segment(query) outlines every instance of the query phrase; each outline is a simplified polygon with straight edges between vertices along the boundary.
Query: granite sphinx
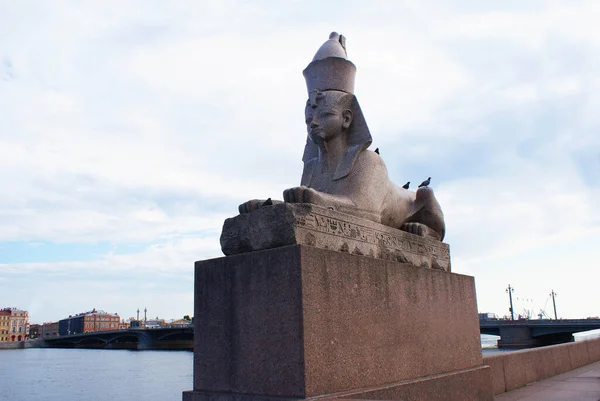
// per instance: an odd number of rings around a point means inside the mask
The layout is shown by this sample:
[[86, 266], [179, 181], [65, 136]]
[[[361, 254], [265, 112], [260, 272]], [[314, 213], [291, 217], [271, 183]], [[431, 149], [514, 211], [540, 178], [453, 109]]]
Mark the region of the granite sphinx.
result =
[[282, 200], [250, 200], [239, 206], [240, 214], [225, 220], [220, 239], [223, 257], [195, 262], [194, 387], [183, 394], [183, 401], [402, 400], [444, 401], [449, 400], [492, 401], [493, 392], [490, 366], [483, 365], [474, 278], [451, 272], [449, 245], [442, 242], [445, 232], [444, 217], [427, 178], [415, 192], [392, 183], [379, 153], [368, 150], [372, 138], [354, 92], [355, 66], [347, 59], [344, 37], [333, 32], [304, 71], [308, 90], [305, 112], [307, 132], [301, 185], [284, 191]]
[[[305, 119], [307, 127], [307, 138], [303, 157], [304, 167], [300, 185], [283, 191], [283, 198], [286, 203], [308, 203], [339, 212], [358, 217], [417, 235], [442, 241], [445, 234], [445, 225], [443, 213], [430, 186], [422, 187], [415, 192], [401, 187], [390, 181], [386, 166], [379, 154], [368, 149], [373, 140], [354, 91], [356, 67], [347, 57], [345, 37], [333, 31], [328, 39], [319, 49], [310, 63], [303, 72], [309, 94], [305, 109]], [[282, 203], [274, 200], [267, 202], [255, 199], [239, 205], [240, 214], [249, 213], [264, 206]]]

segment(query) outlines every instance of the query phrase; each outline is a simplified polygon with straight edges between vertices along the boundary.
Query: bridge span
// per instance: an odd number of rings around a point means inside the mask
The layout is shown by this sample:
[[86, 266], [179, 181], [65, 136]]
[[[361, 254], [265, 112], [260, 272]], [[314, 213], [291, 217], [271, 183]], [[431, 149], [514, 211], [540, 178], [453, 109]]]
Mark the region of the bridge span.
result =
[[54, 348], [93, 348], [116, 349], [159, 350], [193, 350], [193, 327], [186, 327], [184, 328], [156, 328], [150, 329], [138, 328], [122, 330], [107, 331], [103, 331], [81, 334], [62, 336], [44, 339], [47, 347]]
[[498, 348], [524, 348], [557, 344], [575, 341], [572, 334], [596, 329], [600, 329], [600, 319], [585, 319], [539, 320], [491, 320], [480, 320], [480, 333], [485, 334], [497, 335], [502, 338], [498, 341]]

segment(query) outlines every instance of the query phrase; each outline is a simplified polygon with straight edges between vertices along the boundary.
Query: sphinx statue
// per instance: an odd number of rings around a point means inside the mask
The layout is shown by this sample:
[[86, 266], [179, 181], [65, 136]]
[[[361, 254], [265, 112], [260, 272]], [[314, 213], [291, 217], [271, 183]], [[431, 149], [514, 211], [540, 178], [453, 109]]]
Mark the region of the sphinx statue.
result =
[[[402, 188], [390, 181], [386, 166], [379, 154], [368, 149], [372, 138], [354, 91], [356, 67], [347, 57], [344, 36], [333, 32], [328, 39], [319, 49], [311, 62], [303, 72], [307, 84], [308, 96], [305, 109], [305, 119], [307, 127], [307, 139], [303, 157], [304, 167], [300, 185], [283, 191], [283, 202], [294, 203], [309, 203], [355, 216], [421, 236], [425, 236], [441, 241], [445, 234], [445, 224], [441, 208], [429, 186], [424, 186], [415, 191]], [[254, 199], [239, 205], [239, 213], [243, 214], [282, 201], [260, 200]]]

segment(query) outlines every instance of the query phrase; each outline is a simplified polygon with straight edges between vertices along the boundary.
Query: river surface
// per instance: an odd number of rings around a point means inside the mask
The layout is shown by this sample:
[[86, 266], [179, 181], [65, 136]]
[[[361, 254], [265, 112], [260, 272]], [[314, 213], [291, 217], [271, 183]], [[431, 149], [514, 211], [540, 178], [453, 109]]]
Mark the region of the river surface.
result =
[[34, 349], [0, 350], [0, 400], [5, 401], [127, 401], [133, 400], [156, 401], [181, 401], [183, 390], [191, 390], [193, 385], [192, 370], [193, 353], [189, 351], [143, 351], [76, 349]]
[[[192, 373], [193, 353], [189, 351], [148, 351], [73, 349], [34, 349], [0, 350], [0, 401], [128, 401], [133, 400], [156, 401], [182, 401], [182, 391], [192, 389], [193, 378]], [[499, 337], [482, 335], [481, 342], [484, 355], [499, 352], [509, 352], [500, 350], [495, 345]], [[600, 329], [575, 335], [576, 341], [600, 336]]]

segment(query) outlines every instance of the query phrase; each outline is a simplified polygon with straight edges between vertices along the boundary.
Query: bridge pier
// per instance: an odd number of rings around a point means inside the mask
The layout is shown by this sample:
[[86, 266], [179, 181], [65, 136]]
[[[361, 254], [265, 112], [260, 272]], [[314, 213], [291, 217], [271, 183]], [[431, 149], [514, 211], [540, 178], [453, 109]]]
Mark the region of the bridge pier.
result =
[[573, 342], [574, 340], [573, 334], [569, 332], [563, 332], [551, 333], [534, 337], [532, 334], [531, 328], [526, 326], [514, 326], [512, 327], [500, 327], [500, 334], [501, 338], [498, 341], [498, 348], [531, 348], [541, 346], [545, 346]]
[[572, 333], [566, 332], [561, 333], [555, 333], [546, 335], [539, 337], [540, 343], [541, 346], [552, 345], [564, 343], [574, 342], [574, 337]]
[[511, 327], [500, 327], [500, 334], [501, 338], [498, 342], [498, 348], [532, 348], [540, 345], [540, 340], [532, 337], [530, 328], [526, 326], [515, 326]]
[[517, 321], [495, 320], [484, 320], [480, 321], [480, 332], [483, 334], [497, 335], [501, 337], [498, 343], [498, 348], [527, 348], [573, 342], [574, 340], [573, 333], [588, 331], [600, 328], [600, 319], [578, 319], [568, 320], [521, 320]]
[[145, 331], [141, 331], [141, 330], [137, 332], [136, 333], [138, 337], [138, 342], [137, 349], [140, 350], [151, 350], [156, 349], [154, 343], [152, 336], [147, 332]]

